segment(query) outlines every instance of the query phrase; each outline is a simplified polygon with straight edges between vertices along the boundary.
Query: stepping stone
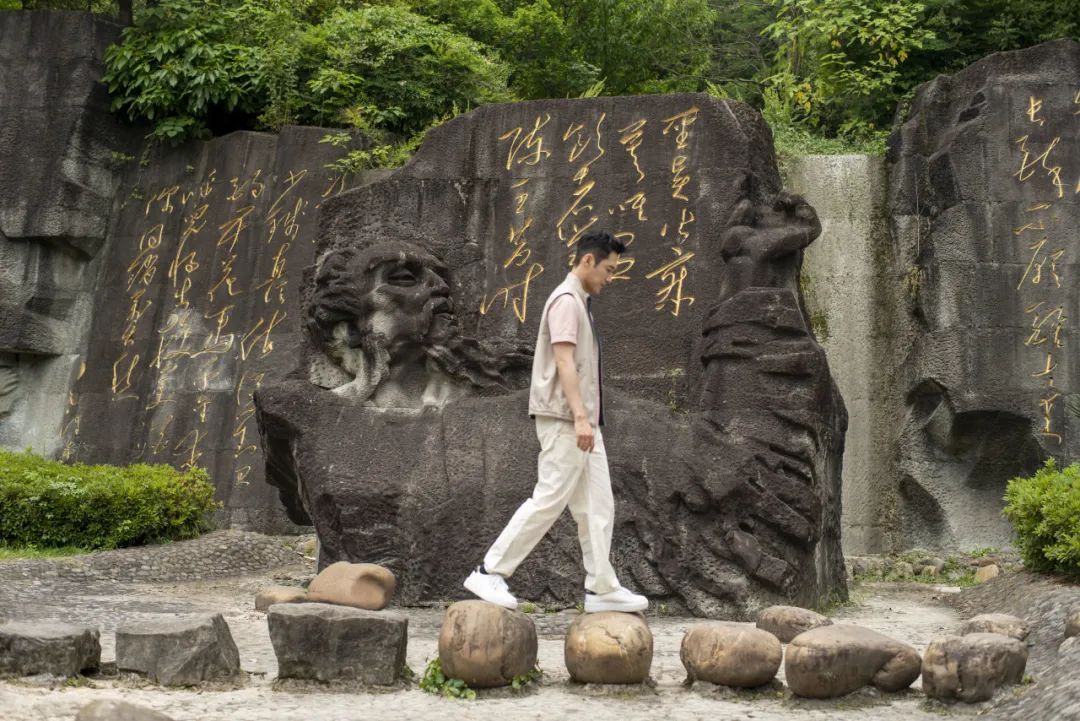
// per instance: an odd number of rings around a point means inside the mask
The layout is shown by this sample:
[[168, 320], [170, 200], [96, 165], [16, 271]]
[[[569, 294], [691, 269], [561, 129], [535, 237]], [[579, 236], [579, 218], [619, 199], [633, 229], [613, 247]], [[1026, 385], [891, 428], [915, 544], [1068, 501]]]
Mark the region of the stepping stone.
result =
[[976, 616], [964, 622], [959, 629], [959, 635], [963, 636], [974, 633], [995, 633], [1023, 641], [1027, 638], [1030, 632], [1030, 628], [1026, 621], [1015, 616], [998, 613], [990, 613]]
[[710, 622], [693, 625], [684, 637], [681, 646], [680, 657], [690, 680], [701, 680], [725, 686], [751, 688], [766, 684], [774, 678], [781, 664], [783, 652], [780, 641], [770, 632], [742, 624], [723, 622]]
[[941, 700], [957, 700], [972, 703], [989, 700], [998, 688], [1008, 684], [1016, 684], [1022, 680], [1028, 656], [1027, 648], [1022, 641], [1004, 635], [991, 633], [974, 633], [963, 636], [949, 636], [934, 640], [926, 650], [922, 666], [923, 690], [928, 696]]
[[101, 651], [99, 630], [69, 624], [48, 622], [7, 622], [0, 625], [0, 676], [27, 676], [41, 674], [68, 677], [74, 676], [82, 671], [99, 668]]
[[526, 614], [508, 609], [481, 600], [468, 600], [454, 603], [447, 609], [440, 632], [438, 645], [440, 662], [445, 676], [452, 679], [461, 679], [472, 688], [489, 688], [510, 685], [514, 677], [529, 673], [536, 667], [538, 646], [535, 624]]
[[167, 716], [152, 709], [123, 701], [115, 700], [98, 700], [89, 703], [81, 708], [76, 717], [75, 721], [174, 721], [171, 717]]
[[611, 684], [640, 684], [646, 682], [649, 676], [653, 652], [653, 636], [644, 618], [637, 614], [617, 612], [581, 614], [569, 627], [565, 641], [565, 663], [572, 679], [582, 683]]
[[258, 592], [255, 597], [255, 609], [264, 613], [268, 611], [269, 607], [278, 603], [296, 603], [308, 601], [307, 593], [303, 588], [292, 586], [272, 586]]
[[796, 695], [813, 698], [833, 698], [847, 694], [867, 685], [872, 685], [884, 691], [894, 692], [907, 688], [918, 677], [921, 667], [921, 659], [914, 647], [869, 629], [849, 624], [834, 624], [813, 629], [797, 636], [787, 647], [785, 658], [785, 673], [788, 686]]
[[833, 624], [832, 620], [811, 610], [792, 606], [771, 606], [760, 613], [756, 624], [757, 628], [764, 630], [775, 636], [783, 643], [787, 643], [801, 633], [819, 627]]
[[173, 619], [165, 618], [125, 625], [116, 630], [116, 658], [118, 670], [138, 672], [163, 686], [191, 686], [214, 681], [234, 681], [240, 678], [239, 654], [227, 624], [221, 614], [191, 616]]
[[406, 658], [408, 619], [403, 615], [321, 603], [297, 603], [270, 606], [267, 617], [270, 636], [278, 663], [278, 677], [326, 682], [335, 681], [353, 681], [364, 685], [393, 686], [401, 679]]
[[341, 605], [370, 610], [380, 610], [389, 605], [396, 587], [396, 580], [392, 572], [379, 565], [367, 563], [358, 564], [341, 561], [332, 564], [319, 573], [309, 585], [307, 596], [309, 601]]

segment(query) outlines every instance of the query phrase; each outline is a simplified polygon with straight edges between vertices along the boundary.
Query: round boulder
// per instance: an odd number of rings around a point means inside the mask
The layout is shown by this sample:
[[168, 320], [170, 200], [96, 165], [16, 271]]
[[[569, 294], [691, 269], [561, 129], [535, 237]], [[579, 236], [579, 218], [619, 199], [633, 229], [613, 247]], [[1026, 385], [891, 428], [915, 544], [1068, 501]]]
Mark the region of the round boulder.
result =
[[779, 669], [782, 658], [782, 647], [780, 642], [772, 633], [742, 624], [723, 622], [708, 622], [694, 625], [685, 635], [681, 644], [680, 657], [690, 680], [701, 680], [725, 686], [750, 688], [760, 686], [772, 680]]
[[756, 624], [757, 628], [768, 632], [776, 637], [783, 643], [787, 643], [800, 634], [811, 629], [833, 624], [829, 618], [810, 610], [792, 606], [771, 606], [760, 613]]
[[309, 585], [307, 596], [308, 601], [343, 605], [368, 610], [381, 610], [391, 602], [396, 586], [396, 580], [392, 572], [379, 565], [367, 563], [351, 563], [342, 561], [331, 564], [321, 571]]
[[582, 683], [615, 684], [643, 684], [649, 677], [653, 652], [653, 635], [644, 619], [641, 615], [619, 612], [581, 614], [569, 627], [565, 640], [565, 663], [572, 679]]
[[1015, 616], [999, 613], [993, 613], [976, 616], [966, 621], [960, 626], [959, 635], [964, 636], [974, 633], [995, 633], [1023, 641], [1027, 638], [1030, 632], [1030, 628], [1026, 621]]
[[981, 567], [977, 570], [974, 579], [976, 583], [983, 583], [1000, 575], [1001, 570], [999, 566], [995, 564], [990, 564]]
[[536, 667], [538, 645], [535, 624], [526, 614], [478, 600], [456, 602], [448, 608], [440, 631], [438, 647], [442, 669], [447, 678], [461, 679], [474, 688], [489, 688], [509, 685], [514, 677], [528, 673]]
[[850, 693], [866, 685], [872, 685], [884, 691], [893, 692], [907, 688], [918, 677], [921, 666], [921, 658], [914, 647], [869, 629], [849, 624], [834, 624], [809, 630], [793, 639], [788, 646], [785, 657], [785, 671], [787, 684], [795, 695], [813, 698], [833, 698]]
[[970, 703], [988, 700], [1002, 685], [1018, 683], [1023, 677], [1028, 655], [1026, 645], [1017, 639], [995, 633], [974, 633], [963, 636], [950, 636], [934, 640], [927, 649], [922, 664], [923, 691], [929, 696], [941, 700], [958, 700]]

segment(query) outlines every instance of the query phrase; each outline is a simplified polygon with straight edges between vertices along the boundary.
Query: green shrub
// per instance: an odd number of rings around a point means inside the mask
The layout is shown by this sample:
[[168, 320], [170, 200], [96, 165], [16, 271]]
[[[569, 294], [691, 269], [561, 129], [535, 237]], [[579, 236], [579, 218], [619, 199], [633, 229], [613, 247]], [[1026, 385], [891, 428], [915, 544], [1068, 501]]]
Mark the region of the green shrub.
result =
[[1073, 464], [1059, 471], [1053, 458], [1049, 459], [1041, 470], [1029, 478], [1013, 478], [1007, 485], [1004, 513], [1016, 531], [1019, 549], [1026, 565], [1035, 570], [1055, 572], [1080, 578], [1080, 464]]
[[43, 548], [68, 546], [101, 549], [194, 537], [209, 528], [208, 513], [219, 506], [213, 499], [214, 490], [204, 470], [179, 471], [169, 466], [139, 464], [123, 467], [104, 465], [65, 464], [33, 455], [0, 450], [0, 544]]

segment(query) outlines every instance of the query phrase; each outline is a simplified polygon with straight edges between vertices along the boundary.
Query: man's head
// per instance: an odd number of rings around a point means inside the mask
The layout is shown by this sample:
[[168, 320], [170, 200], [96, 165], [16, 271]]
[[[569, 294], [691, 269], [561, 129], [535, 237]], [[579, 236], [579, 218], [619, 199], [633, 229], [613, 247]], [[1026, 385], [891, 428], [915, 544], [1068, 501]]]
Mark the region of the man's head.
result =
[[363, 250], [347, 249], [328, 254], [319, 266], [312, 305], [309, 311], [308, 328], [316, 342], [327, 346], [333, 357], [348, 348], [384, 349], [392, 357], [445, 339], [452, 321], [449, 289], [443, 275], [447, 271], [440, 261], [419, 247], [402, 242], [378, 244]]
[[595, 296], [613, 279], [620, 257], [626, 248], [625, 244], [607, 232], [590, 232], [581, 237], [576, 248], [576, 259], [573, 273], [578, 277], [587, 293]]

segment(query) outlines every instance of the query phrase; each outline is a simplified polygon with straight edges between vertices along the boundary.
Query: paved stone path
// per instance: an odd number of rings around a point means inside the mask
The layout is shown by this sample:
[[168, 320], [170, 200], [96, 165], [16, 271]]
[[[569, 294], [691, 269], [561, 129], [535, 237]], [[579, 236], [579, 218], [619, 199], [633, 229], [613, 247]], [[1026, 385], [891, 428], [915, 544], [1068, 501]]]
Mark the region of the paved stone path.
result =
[[[235, 690], [170, 690], [108, 678], [94, 678], [84, 685], [43, 687], [24, 681], [0, 682], [0, 719], [7, 721], [71, 720], [82, 705], [99, 698], [120, 698], [155, 708], [180, 721], [345, 721], [353, 719], [467, 719], [501, 721], [548, 718], [588, 718], [592, 721], [632, 721], [670, 717], [685, 720], [755, 719], [761, 721], [789, 719], [851, 720], [862, 719], [901, 720], [938, 718], [942, 715], [970, 715], [974, 709], [929, 705], [918, 692], [886, 696], [867, 691], [832, 701], [799, 700], [785, 691], [749, 693], [723, 692], [700, 686], [686, 690], [679, 651], [682, 636], [695, 619], [649, 615], [649, 622], [655, 634], [654, 693], [594, 695], [593, 691], [570, 683], [563, 662], [563, 634], [576, 613], [534, 614], [540, 633], [539, 662], [545, 673], [541, 688], [521, 696], [502, 692], [468, 703], [425, 694], [414, 687], [404, 691], [371, 694], [275, 691], [276, 663], [263, 614], [253, 611], [253, 596], [259, 588], [276, 583], [299, 584], [313, 575], [313, 565], [293, 549], [297, 542], [232, 532], [213, 534], [193, 542], [116, 553], [126, 554], [125, 568], [136, 569], [138, 578], [176, 578], [203, 573], [219, 577], [225, 570], [221, 560], [234, 552], [246, 569], [263, 563], [267, 568], [257, 574], [188, 580], [129, 583], [111, 580], [115, 575], [100, 559], [0, 562], [0, 618], [49, 619], [96, 625], [102, 629], [103, 660], [114, 659], [114, 630], [122, 622], [194, 612], [223, 612], [239, 648], [242, 666], [250, 675], [245, 687]], [[959, 616], [926, 586], [879, 584], [858, 602], [833, 614], [836, 619], [862, 624], [925, 649], [931, 638], [953, 627]], [[419, 674], [435, 654], [442, 609], [407, 609], [410, 622], [408, 664]], [[194, 557], [206, 552], [219, 560], [209, 564]], [[71, 574], [70, 568], [99, 569]]]

